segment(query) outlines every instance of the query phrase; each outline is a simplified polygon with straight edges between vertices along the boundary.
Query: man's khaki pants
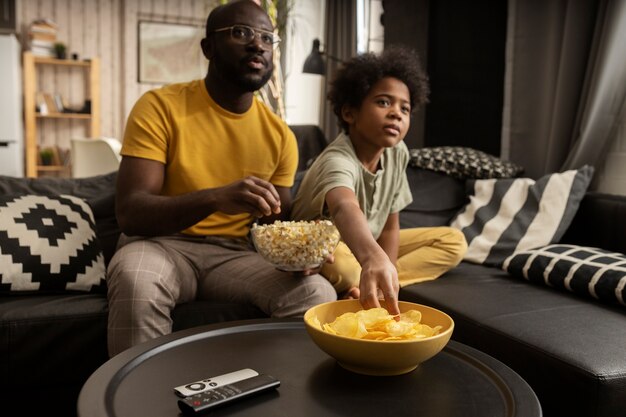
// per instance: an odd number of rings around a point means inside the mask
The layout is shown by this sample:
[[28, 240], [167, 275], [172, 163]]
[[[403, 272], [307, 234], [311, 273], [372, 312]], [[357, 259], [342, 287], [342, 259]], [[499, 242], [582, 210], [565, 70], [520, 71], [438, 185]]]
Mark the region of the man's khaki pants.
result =
[[248, 303], [256, 306], [271, 317], [300, 317], [312, 306], [336, 299], [336, 293], [328, 281], [319, 274], [308, 276], [295, 276], [277, 270], [240, 239], [231, 239], [215, 237], [196, 237], [177, 235], [173, 236], [138, 239], [121, 236], [118, 249], [110, 263], [107, 273], [108, 297], [109, 301], [108, 340], [109, 355], [112, 356], [136, 344], [172, 332], [171, 310], [178, 304], [198, 299], [238, 303]]

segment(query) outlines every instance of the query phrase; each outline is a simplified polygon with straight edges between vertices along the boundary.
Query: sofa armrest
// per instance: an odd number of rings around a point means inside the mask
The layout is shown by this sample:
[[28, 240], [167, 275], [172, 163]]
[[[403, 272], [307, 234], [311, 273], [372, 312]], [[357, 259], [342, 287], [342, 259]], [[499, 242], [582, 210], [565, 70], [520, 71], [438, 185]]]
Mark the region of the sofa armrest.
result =
[[570, 226], [560, 242], [565, 243], [597, 247], [607, 250], [626, 253], [626, 196], [613, 195], [596, 192], [587, 192], [580, 205], [579, 209]]

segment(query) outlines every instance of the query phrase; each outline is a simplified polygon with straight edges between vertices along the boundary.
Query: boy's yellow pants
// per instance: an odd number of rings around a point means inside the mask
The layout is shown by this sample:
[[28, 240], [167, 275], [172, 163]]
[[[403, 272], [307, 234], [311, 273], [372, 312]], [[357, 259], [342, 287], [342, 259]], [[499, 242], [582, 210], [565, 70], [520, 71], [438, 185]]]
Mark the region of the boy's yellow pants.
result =
[[[467, 249], [467, 244], [463, 234], [457, 229], [449, 227], [426, 227], [422, 228], [401, 229], [399, 233], [399, 245], [398, 258], [396, 264], [400, 286], [405, 286], [411, 284], [435, 279], [460, 263]], [[327, 263], [322, 266], [321, 274], [331, 282], [339, 295], [353, 287], [358, 287], [361, 273], [361, 266], [348, 247], [344, 242], [340, 242], [334, 253], [335, 262], [331, 264]]]

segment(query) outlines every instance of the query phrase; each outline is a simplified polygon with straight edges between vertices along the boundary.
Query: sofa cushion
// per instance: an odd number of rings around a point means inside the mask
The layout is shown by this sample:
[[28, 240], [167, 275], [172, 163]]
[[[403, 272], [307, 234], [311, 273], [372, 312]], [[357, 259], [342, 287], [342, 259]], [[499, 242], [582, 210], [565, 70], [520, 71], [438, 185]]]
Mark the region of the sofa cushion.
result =
[[593, 175], [593, 168], [588, 165], [580, 169], [546, 175], [536, 181], [529, 178], [476, 180], [469, 182], [471, 196], [468, 204], [452, 221], [450, 225], [462, 231], [466, 237], [468, 248], [464, 260], [476, 263], [500, 266], [504, 259], [517, 251], [526, 250], [558, 242], [565, 232], [574, 217]]
[[49, 196], [26, 195], [14, 197], [5, 195], [0, 197], [0, 291], [35, 291], [41, 293], [72, 291], [102, 291], [105, 287], [105, 268], [101, 248], [95, 233], [93, 214], [88, 204], [80, 198], [67, 195]]
[[298, 143], [299, 161], [297, 171], [302, 171], [308, 169], [316, 158], [324, 149], [327, 145], [327, 141], [323, 132], [317, 125], [289, 125], [290, 128], [294, 134]]
[[626, 256], [622, 254], [591, 247], [586, 247], [574, 245], [556, 244], [521, 252], [517, 252], [505, 260], [502, 269], [508, 271], [512, 276], [558, 289], [568, 291], [609, 303], [619, 303], [626, 306]]
[[443, 146], [441, 147], [428, 147], [410, 150], [411, 157], [410, 162], [412, 166], [431, 170], [444, 173], [453, 177], [461, 179], [479, 179], [502, 178], [511, 178], [519, 176], [523, 173], [523, 168], [511, 162], [505, 161], [494, 156], [472, 148], [465, 147]]
[[443, 173], [409, 166], [406, 171], [413, 199], [411, 203], [400, 212], [400, 228], [447, 226], [452, 218], [466, 204], [465, 181], [451, 177]]
[[30, 178], [19, 178], [7, 176], [0, 176], [0, 195], [18, 195], [37, 194], [44, 195], [67, 194], [83, 198], [91, 204], [91, 200], [100, 198], [104, 195], [109, 193], [114, 192], [117, 173], [114, 172], [109, 174], [85, 178], [62, 178], [52, 177]]

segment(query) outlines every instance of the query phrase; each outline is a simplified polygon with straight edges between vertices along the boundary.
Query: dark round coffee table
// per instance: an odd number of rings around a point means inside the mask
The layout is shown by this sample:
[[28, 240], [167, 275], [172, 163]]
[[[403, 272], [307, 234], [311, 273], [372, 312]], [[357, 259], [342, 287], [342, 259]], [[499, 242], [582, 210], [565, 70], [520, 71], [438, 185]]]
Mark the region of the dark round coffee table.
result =
[[131, 348], [106, 362], [85, 382], [78, 400], [78, 416], [83, 417], [181, 416], [172, 387], [245, 368], [272, 375], [282, 382], [278, 389], [211, 411], [210, 416], [353, 416], [504, 417], [538, 417], [542, 415], [537, 397], [525, 381], [504, 364], [477, 350], [451, 340], [443, 351], [408, 374], [389, 377], [364, 376], [346, 371], [313, 343], [300, 319], [278, 320], [265, 319], [234, 322], [198, 327], [174, 333]]

